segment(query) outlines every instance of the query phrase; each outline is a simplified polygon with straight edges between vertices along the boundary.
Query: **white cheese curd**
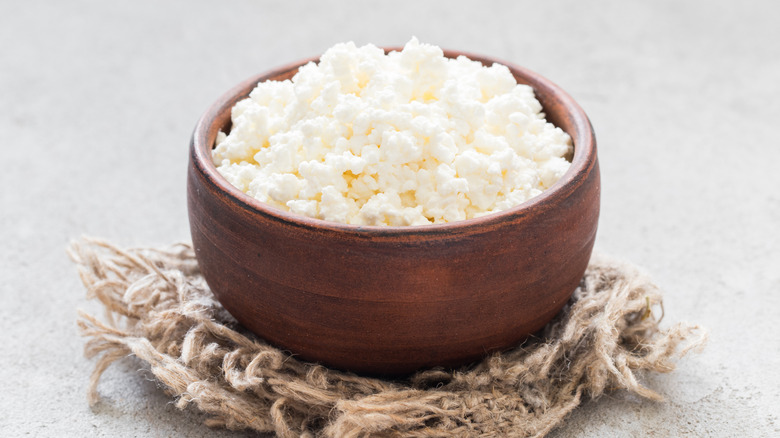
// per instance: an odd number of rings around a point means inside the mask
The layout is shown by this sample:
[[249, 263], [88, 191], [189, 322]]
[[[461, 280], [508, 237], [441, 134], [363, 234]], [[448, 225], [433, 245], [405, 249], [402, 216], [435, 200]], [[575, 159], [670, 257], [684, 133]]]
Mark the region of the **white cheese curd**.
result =
[[410, 39], [401, 52], [387, 53], [371, 44], [357, 48], [353, 42], [338, 44], [326, 51], [318, 63], [304, 64], [291, 80], [262, 82], [232, 109], [232, 127], [229, 134], [219, 133], [212, 157], [218, 170], [230, 183], [249, 195], [276, 208], [311, 217], [349, 224], [403, 226], [453, 222], [509, 209], [541, 193], [555, 183], [568, 169], [572, 147], [569, 135], [546, 121], [530, 86], [518, 85], [507, 67], [497, 64], [488, 67], [462, 56], [452, 60], [444, 57], [440, 48]]

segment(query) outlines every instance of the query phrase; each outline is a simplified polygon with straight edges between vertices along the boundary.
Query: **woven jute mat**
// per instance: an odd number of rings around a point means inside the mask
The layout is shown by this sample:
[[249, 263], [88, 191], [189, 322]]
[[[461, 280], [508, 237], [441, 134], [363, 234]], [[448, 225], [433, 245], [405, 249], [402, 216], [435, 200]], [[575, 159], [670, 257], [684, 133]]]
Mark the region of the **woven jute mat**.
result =
[[438, 436], [544, 436], [586, 399], [599, 397], [605, 392], [622, 389], [656, 401], [662, 397], [637, 381], [643, 371], [668, 372], [674, 370], [674, 360], [692, 349], [703, 347], [707, 333], [697, 326], [678, 324], [659, 329], [662, 298], [660, 291], [637, 267], [601, 256], [594, 256], [580, 285], [563, 311], [538, 334], [510, 351], [491, 355], [478, 363], [455, 370], [429, 369], [397, 381], [363, 377], [300, 361], [245, 331], [214, 299], [200, 273], [192, 248], [184, 243], [161, 249], [120, 249], [108, 242], [83, 238], [70, 246], [69, 252], [78, 267], [89, 298], [98, 300], [106, 310], [103, 320], [82, 312], [77, 323], [86, 339], [86, 356], [98, 358], [89, 389], [89, 400], [96, 403], [99, 377], [111, 363], [133, 354], [144, 363], [180, 409], [191, 405], [209, 415], [207, 425], [276, 433], [279, 437]]

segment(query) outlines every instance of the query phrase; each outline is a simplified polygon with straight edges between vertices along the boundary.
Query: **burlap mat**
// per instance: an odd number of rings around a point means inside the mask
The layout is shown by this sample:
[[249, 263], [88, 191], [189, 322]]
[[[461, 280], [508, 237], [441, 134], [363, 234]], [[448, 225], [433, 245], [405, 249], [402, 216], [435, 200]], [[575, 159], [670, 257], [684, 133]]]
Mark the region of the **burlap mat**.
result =
[[539, 335], [511, 351], [493, 355], [476, 364], [456, 370], [430, 369], [398, 381], [362, 377], [300, 361], [244, 331], [214, 299], [199, 272], [192, 248], [182, 244], [163, 249], [122, 250], [106, 242], [82, 238], [68, 249], [79, 270], [89, 298], [97, 299], [106, 309], [105, 321], [81, 312], [78, 324], [87, 341], [86, 356], [99, 358], [89, 387], [89, 400], [94, 403], [98, 398], [96, 390], [100, 376], [111, 363], [132, 354], [147, 363], [165, 391], [176, 399], [177, 408], [193, 405], [210, 416], [207, 425], [275, 433], [280, 437], [435, 436], [544, 436], [585, 399], [598, 397], [605, 392], [622, 389], [659, 401], [662, 396], [638, 383], [637, 374], [642, 371], [670, 372], [675, 368], [672, 360], [703, 344], [707, 334], [697, 326], [678, 324], [662, 330], [653, 309], [662, 305], [660, 290], [633, 266], [596, 255], [567, 307]]

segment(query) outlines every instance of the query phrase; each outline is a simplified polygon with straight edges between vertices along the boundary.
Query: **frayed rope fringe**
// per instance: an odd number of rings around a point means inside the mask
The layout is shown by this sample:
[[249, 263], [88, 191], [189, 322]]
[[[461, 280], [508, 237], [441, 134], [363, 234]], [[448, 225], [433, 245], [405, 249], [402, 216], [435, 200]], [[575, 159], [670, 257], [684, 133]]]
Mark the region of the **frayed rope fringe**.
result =
[[659, 289], [633, 265], [594, 255], [581, 283], [564, 311], [543, 329], [541, 338], [530, 340], [511, 351], [493, 355], [472, 366], [456, 370], [431, 369], [394, 381], [359, 376], [300, 361], [243, 331], [213, 297], [200, 274], [191, 246], [181, 244], [162, 249], [122, 249], [101, 240], [84, 238], [71, 244], [68, 252], [77, 265], [89, 299], [97, 299], [107, 310], [103, 321], [80, 311], [78, 325], [87, 340], [85, 351], [87, 358], [98, 358], [89, 386], [89, 401], [93, 404], [98, 401], [97, 387], [101, 374], [114, 362], [132, 354], [148, 364], [151, 372], [182, 409], [191, 404], [210, 415], [206, 425], [277, 433], [279, 437], [446, 436], [488, 436], [543, 437], [586, 398], [595, 398], [607, 391], [623, 389], [656, 401], [663, 397], [638, 383], [637, 371], [672, 372], [675, 360], [693, 349], [701, 349], [706, 341], [705, 329], [680, 323], [662, 331], [652, 309], [663, 307]]

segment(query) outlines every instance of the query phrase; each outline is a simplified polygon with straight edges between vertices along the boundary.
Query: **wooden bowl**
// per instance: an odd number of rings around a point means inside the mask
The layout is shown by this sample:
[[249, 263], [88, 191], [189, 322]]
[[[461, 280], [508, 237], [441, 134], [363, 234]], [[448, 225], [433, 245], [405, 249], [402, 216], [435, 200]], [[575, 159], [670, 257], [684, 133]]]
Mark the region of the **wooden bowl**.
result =
[[[252, 198], [232, 186], [218, 173], [210, 157], [218, 131], [230, 128], [231, 107], [250, 92], [259, 81], [290, 79], [307, 60], [249, 78], [220, 98], [198, 122], [192, 136], [188, 180], [188, 208], [193, 243], [202, 274], [220, 302], [244, 326], [267, 341], [303, 359], [358, 373], [397, 375], [432, 366], [456, 366], [478, 359], [487, 353], [512, 347], [544, 326], [561, 309], [579, 283], [590, 257], [596, 234], [599, 211], [600, 182], [594, 133], [586, 114], [570, 96], [547, 79], [524, 68], [482, 56], [464, 54], [488, 66], [497, 61], [509, 67], [519, 83], [532, 85], [548, 119], [571, 135], [575, 146], [571, 168], [559, 181], [540, 195], [507, 211], [453, 223], [406, 227], [355, 226], [314, 219], [278, 210]], [[465, 53], [444, 51], [451, 58]]]

